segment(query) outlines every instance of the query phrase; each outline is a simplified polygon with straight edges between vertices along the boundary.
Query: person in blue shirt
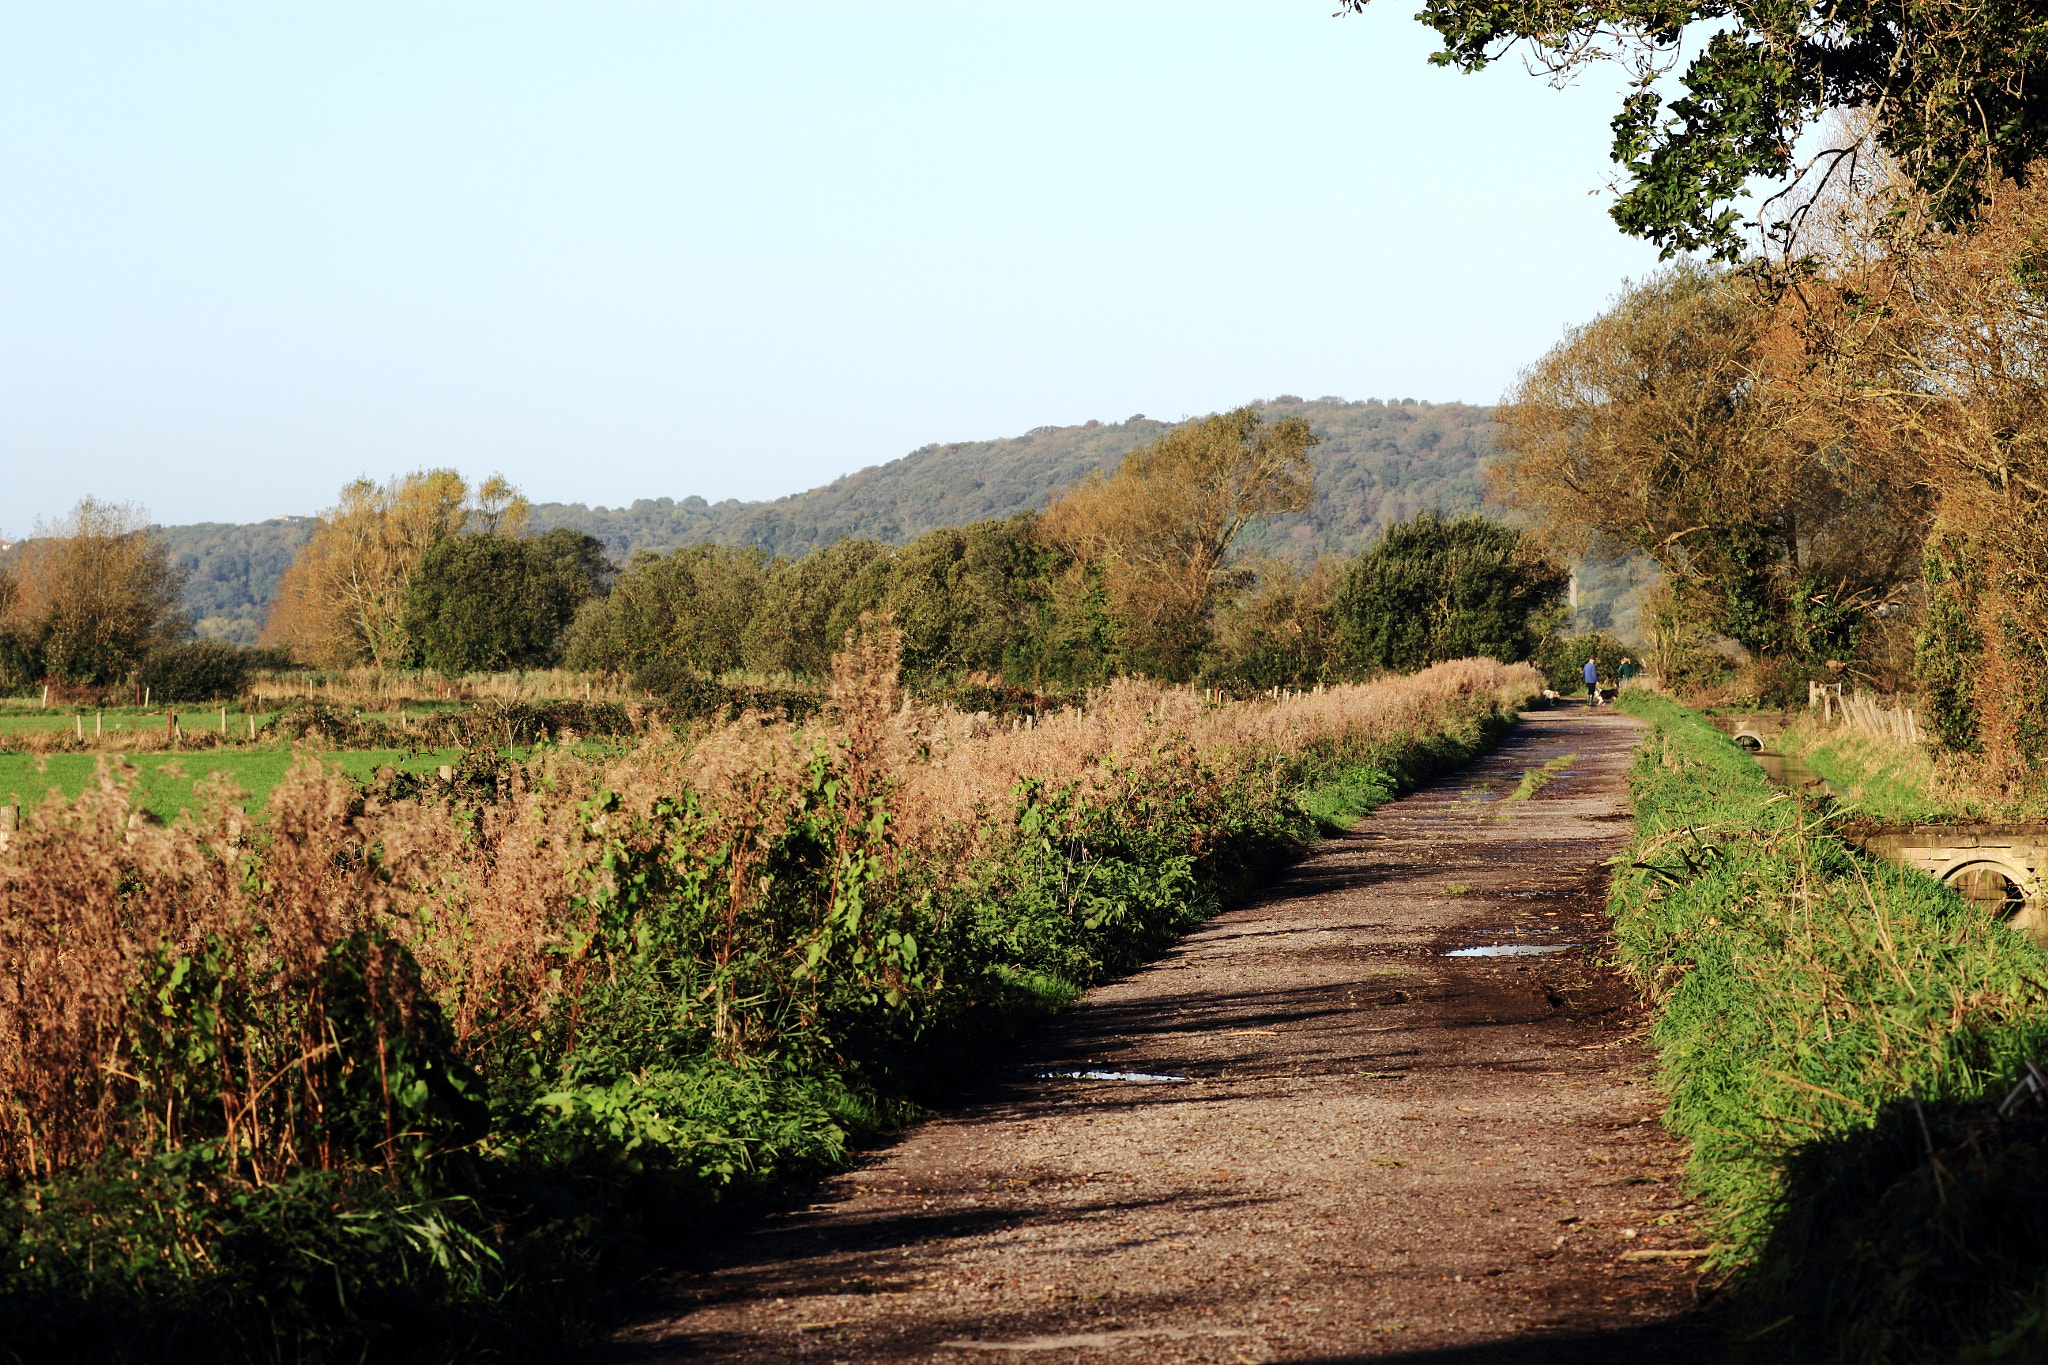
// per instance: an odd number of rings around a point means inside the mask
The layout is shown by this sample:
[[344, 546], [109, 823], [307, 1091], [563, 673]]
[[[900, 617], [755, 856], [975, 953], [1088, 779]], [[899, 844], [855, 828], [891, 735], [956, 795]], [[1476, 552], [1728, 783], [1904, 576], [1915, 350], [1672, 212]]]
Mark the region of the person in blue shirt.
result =
[[1582, 673], [1591, 700], [1590, 704], [1596, 706], [1600, 704], [1600, 694], [1598, 684], [1598, 670], [1595, 658], [1589, 657], [1584, 666]]

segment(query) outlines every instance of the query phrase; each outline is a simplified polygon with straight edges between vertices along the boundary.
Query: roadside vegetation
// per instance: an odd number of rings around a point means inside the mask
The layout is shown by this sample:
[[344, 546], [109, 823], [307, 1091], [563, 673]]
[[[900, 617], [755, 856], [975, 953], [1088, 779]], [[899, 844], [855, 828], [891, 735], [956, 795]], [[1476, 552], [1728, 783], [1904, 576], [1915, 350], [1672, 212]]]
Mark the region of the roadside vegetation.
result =
[[1833, 831], [1841, 816], [1831, 806], [1773, 788], [1757, 764], [1699, 715], [1654, 694], [1627, 692], [1621, 706], [1653, 725], [1632, 773], [1636, 839], [1618, 864], [1611, 894], [1622, 963], [1658, 1007], [1652, 1034], [1669, 1103], [1665, 1123], [1692, 1143], [1690, 1178], [1706, 1203], [1719, 1266], [1732, 1273], [1739, 1357], [1853, 1362], [2036, 1358], [2047, 1343], [2048, 1276], [2047, 1112], [2030, 1099], [2004, 1119], [1993, 1108], [2048, 1043], [2048, 955], [2038, 943], [1920, 873], [1854, 854]]
[[26, 809], [0, 858], [0, 1156], [0, 1336], [19, 1359], [554, 1357], [573, 1346], [649, 1248], [767, 1183], [842, 1161], [855, 1142], [901, 1118], [932, 1079], [1104, 976], [1129, 970], [1317, 834], [1488, 743], [1541, 682], [1533, 669], [1477, 661], [1276, 700], [1214, 703], [1199, 691], [1125, 679], [1060, 712], [1002, 720], [905, 698], [897, 630], [869, 621], [837, 661], [825, 708], [800, 725], [759, 715], [621, 738], [597, 753], [552, 740], [519, 757], [474, 747], [441, 774], [389, 763], [359, 782], [307, 758], [284, 776], [261, 813], [224, 777], [197, 783], [192, 813], [163, 826], [134, 819], [139, 784], [109, 755], [83, 794]]

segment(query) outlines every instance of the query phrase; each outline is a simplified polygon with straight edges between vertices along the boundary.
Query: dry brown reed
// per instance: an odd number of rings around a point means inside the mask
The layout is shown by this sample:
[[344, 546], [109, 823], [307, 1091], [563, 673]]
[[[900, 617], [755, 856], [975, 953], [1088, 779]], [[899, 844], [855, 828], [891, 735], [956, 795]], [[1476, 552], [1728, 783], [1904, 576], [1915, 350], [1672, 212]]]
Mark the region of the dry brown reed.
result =
[[1339, 739], [1367, 743], [1436, 732], [1459, 699], [1489, 696], [1515, 702], [1541, 691], [1543, 677], [1529, 664], [1501, 665], [1488, 659], [1442, 663], [1415, 675], [1370, 683], [1342, 685], [1274, 700], [1206, 702], [1201, 691], [1123, 679], [1093, 694], [1086, 707], [1053, 713], [1029, 725], [1005, 724], [943, 708], [905, 708], [894, 758], [903, 776], [896, 805], [903, 839], [911, 844], [942, 843], [984, 825], [986, 813], [1002, 806], [1020, 779], [1035, 779], [1051, 789], [1074, 788], [1085, 796], [1110, 789], [1121, 774], [1172, 753], [1176, 741], [1204, 758], [1222, 759], [1251, 749], [1292, 756], [1318, 743]]
[[246, 695], [264, 705], [279, 705], [296, 701], [317, 701], [367, 710], [390, 710], [406, 704], [432, 701], [471, 703], [485, 701], [520, 702], [559, 699], [624, 702], [641, 700], [644, 696], [619, 674], [556, 669], [444, 676], [428, 670], [362, 668], [261, 673], [247, 686]]
[[[830, 711], [805, 728], [751, 717], [680, 738], [650, 736], [625, 755], [598, 763], [551, 749], [508, 771], [495, 801], [395, 800], [305, 758], [271, 797], [264, 822], [248, 828], [225, 779], [203, 784], [200, 813], [166, 829], [143, 821], [119, 767], [103, 761], [98, 782], [74, 802], [50, 796], [0, 851], [0, 1174], [48, 1172], [119, 1146], [140, 1150], [200, 1129], [222, 1138], [260, 1173], [337, 1159], [307, 1134], [341, 1078], [321, 980], [327, 959], [349, 935], [404, 945], [464, 1055], [481, 1058], [501, 1039], [569, 1021], [604, 968], [587, 955], [603, 908], [629, 893], [615, 869], [653, 850], [661, 867], [713, 879], [724, 927], [701, 947], [715, 976], [748, 943], [786, 978], [836, 928], [826, 919], [864, 894], [886, 900], [888, 876], [960, 876], [1013, 832], [1017, 790], [1027, 779], [1113, 805], [1134, 782], [1169, 771], [1190, 784], [1209, 771], [1278, 763], [1320, 745], [1396, 744], [1470, 719], [1478, 701], [1514, 703], [1542, 689], [1536, 669], [1468, 659], [1401, 678], [1273, 700], [1214, 703], [1195, 690], [1125, 680], [1094, 694], [1088, 705], [1014, 725], [905, 700], [896, 685], [896, 632], [873, 624], [836, 663]], [[175, 962], [261, 984], [251, 1018], [212, 1017], [219, 1114], [180, 1113], [171, 1081], [141, 1072], [148, 1028], [195, 1026], [151, 1011], [199, 1008], [162, 983]], [[837, 811], [837, 863], [803, 921], [774, 906], [762, 864], [773, 841], [825, 805]], [[712, 1030], [734, 1048], [747, 1041], [721, 992]], [[881, 938], [893, 923], [885, 914], [859, 931]], [[901, 985], [884, 961], [875, 989]]]

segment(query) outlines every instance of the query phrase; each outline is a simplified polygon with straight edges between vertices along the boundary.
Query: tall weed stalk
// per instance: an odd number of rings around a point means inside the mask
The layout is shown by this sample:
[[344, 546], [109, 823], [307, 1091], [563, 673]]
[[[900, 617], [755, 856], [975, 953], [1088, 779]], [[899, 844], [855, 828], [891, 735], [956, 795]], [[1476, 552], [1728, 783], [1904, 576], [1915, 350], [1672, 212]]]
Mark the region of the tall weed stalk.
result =
[[1542, 682], [1532, 669], [1465, 660], [1406, 678], [1269, 702], [1212, 704], [1194, 692], [1121, 681], [1060, 715], [1003, 721], [906, 700], [897, 686], [898, 635], [870, 621], [837, 660], [827, 712], [803, 726], [763, 715], [640, 740], [611, 759], [544, 745], [523, 762], [474, 748], [448, 781], [394, 773], [361, 788], [305, 756], [255, 821], [223, 778], [202, 785], [200, 814], [167, 828], [141, 818], [125, 771], [110, 758], [82, 798], [46, 798], [0, 853], [0, 1337], [37, 1343], [29, 1357], [171, 1357], [233, 1319], [235, 1356], [424, 1358], [563, 1349], [591, 1266], [614, 1263], [622, 1236], [766, 1179], [842, 1161], [852, 1140], [896, 1111], [941, 1057], [968, 1058], [1004, 1025], [1139, 961], [1317, 830], [1295, 793], [1339, 790], [1352, 808], [1482, 744]]

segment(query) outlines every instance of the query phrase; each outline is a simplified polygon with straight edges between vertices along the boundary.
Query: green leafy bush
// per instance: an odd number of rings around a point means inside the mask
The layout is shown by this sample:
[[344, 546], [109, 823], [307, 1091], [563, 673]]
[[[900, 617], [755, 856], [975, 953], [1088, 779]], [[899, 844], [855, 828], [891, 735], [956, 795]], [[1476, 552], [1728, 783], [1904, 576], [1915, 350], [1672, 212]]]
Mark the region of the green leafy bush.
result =
[[1348, 570], [1337, 597], [1333, 615], [1357, 666], [1406, 672], [1448, 659], [1481, 656], [1513, 661], [1528, 659], [1537, 642], [1531, 616], [1563, 595], [1568, 575], [1545, 557], [1523, 533], [1505, 524], [1476, 516], [1448, 519], [1427, 511], [1406, 522], [1393, 524]]
[[601, 542], [582, 533], [559, 528], [534, 537], [482, 534], [446, 537], [427, 548], [405, 588], [404, 627], [427, 666], [446, 674], [548, 667], [562, 657], [564, 637], [584, 602], [601, 596], [612, 575]]
[[146, 688], [153, 700], [167, 703], [213, 701], [237, 697], [246, 686], [253, 662], [242, 647], [219, 640], [197, 640], [157, 646], [145, 656], [135, 676], [136, 685]]

